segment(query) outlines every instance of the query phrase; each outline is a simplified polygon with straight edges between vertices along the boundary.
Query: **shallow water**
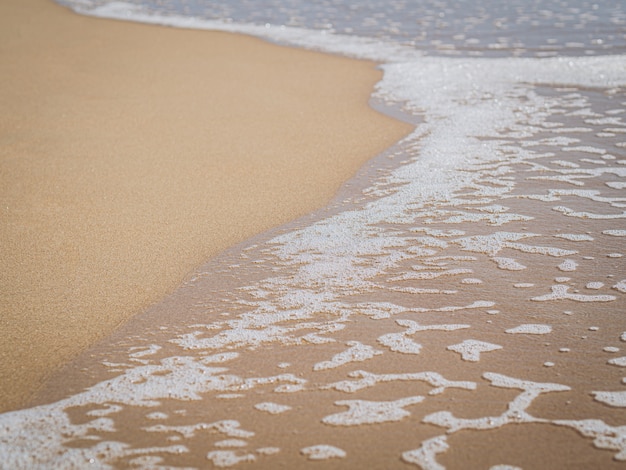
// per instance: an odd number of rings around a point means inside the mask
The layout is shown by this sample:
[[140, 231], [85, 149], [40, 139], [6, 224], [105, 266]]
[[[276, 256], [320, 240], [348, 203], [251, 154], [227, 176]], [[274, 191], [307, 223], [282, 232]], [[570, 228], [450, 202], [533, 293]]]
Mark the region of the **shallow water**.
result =
[[[429, 55], [502, 57], [507, 56], [545, 57], [560, 55], [588, 55], [624, 53], [626, 49], [626, 9], [624, 3], [607, 0], [592, 1], [580, 0], [541, 1], [537, 0], [510, 0], [506, 2], [490, 0], [396, 0], [392, 1], [366, 0], [357, 3], [344, 0], [329, 0], [310, 2], [299, 0], [237, 0], [226, 2], [199, 0], [131, 0], [123, 3], [135, 5], [144, 11], [162, 15], [171, 15], [216, 20], [228, 23], [297, 28], [344, 35], [375, 38], [382, 41], [401, 43], [418, 49]], [[77, 7], [109, 6], [115, 3], [108, 0], [60, 0], [62, 4]]]
[[[511, 46], [503, 51], [473, 44], [483, 58], [455, 43], [452, 49], [405, 43], [397, 38], [415, 33], [414, 9], [380, 18], [364, 9], [341, 23], [305, 9], [296, 13], [279, 10], [268, 20], [262, 8], [247, 10], [245, 1], [226, 12], [201, 4], [228, 22], [191, 18], [200, 2], [165, 2], [149, 11], [117, 2], [74, 2], [93, 14], [258, 34], [279, 41], [383, 61], [384, 76], [374, 95], [376, 106], [389, 109], [417, 125], [413, 134], [363, 169], [326, 209], [229, 250], [200, 268], [179, 290], [78, 359], [48, 384], [31, 408], [0, 416], [0, 468], [94, 467], [189, 468], [248, 466], [302, 468], [324, 459], [328, 468], [611, 468], [626, 460], [625, 295], [626, 177], [626, 56], [617, 55], [623, 46], [623, 17], [619, 5], [559, 4], [518, 16], [543, 25], [559, 19], [569, 25], [552, 45], [559, 57], [541, 58], [541, 40], [516, 36], [517, 20], [500, 21]], [[487, 37], [501, 12], [487, 2], [481, 5], [486, 19], [471, 32]], [[368, 15], [385, 24], [404, 18], [395, 37], [384, 28], [358, 29]], [[581, 23], [583, 35], [605, 38], [581, 48], [566, 45]], [[458, 15], [456, 3], [421, 5], [425, 9]], [[311, 21], [332, 22], [323, 35]], [[326, 2], [322, 10], [329, 13], [340, 4]], [[440, 30], [458, 30], [458, 18]], [[461, 57], [441, 57], [454, 49]], [[262, 16], [241, 18], [238, 11]]]

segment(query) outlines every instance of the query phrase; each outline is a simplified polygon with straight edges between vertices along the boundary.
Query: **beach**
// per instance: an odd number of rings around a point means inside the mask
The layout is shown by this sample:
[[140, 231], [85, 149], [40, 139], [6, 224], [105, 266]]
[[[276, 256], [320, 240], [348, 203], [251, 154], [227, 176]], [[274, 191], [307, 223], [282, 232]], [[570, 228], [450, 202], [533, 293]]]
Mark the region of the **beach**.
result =
[[221, 251], [267, 229], [293, 219], [325, 204], [362, 164], [409, 132], [411, 127], [377, 113], [367, 105], [372, 89], [381, 76], [374, 64], [272, 45], [255, 38], [216, 32], [190, 31], [82, 17], [48, 0], [18, 0], [0, 4], [0, 54], [2, 58], [0, 138], [2, 218], [0, 252], [2, 262], [0, 374], [0, 411], [14, 409], [25, 403], [46, 377], [81, 351], [172, 291], [194, 268]]
[[[5, 348], [33, 377], [20, 389], [12, 375], [1, 383], [15, 396], [0, 415], [0, 470], [64, 468], [172, 468], [487, 469], [492, 470], [622, 468], [626, 459], [626, 194], [626, 10], [609, 0], [545, 4], [540, 11], [524, 0], [472, 0], [473, 8], [460, 8], [457, 1], [371, 2], [284, 0], [233, 1], [59, 0], [85, 19], [46, 3], [38, 26], [23, 5], [40, 6], [39, 0], [3, 7], [13, 41], [25, 23], [48, 34], [50, 47], [36, 60], [16, 48], [9, 65], [27, 57], [14, 84], [12, 99], [10, 155], [2, 169], [9, 217], [3, 236], [18, 248], [5, 251], [9, 305], [34, 312], [8, 324], [21, 335]], [[107, 52], [72, 57], [66, 46]], [[41, 352], [25, 359], [18, 339]], [[374, 112], [372, 108], [412, 124], [407, 125]]]

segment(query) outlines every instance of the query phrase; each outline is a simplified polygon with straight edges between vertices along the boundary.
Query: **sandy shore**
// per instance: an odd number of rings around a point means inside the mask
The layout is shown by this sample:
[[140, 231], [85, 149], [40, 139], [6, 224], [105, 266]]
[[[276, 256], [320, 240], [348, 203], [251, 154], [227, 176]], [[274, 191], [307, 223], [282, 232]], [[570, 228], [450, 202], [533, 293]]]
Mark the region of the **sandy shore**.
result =
[[271, 45], [256, 39], [220, 33], [179, 30], [81, 17], [47, 0], [11, 0], [0, 3], [0, 51], [3, 67], [0, 90], [0, 129], [1, 273], [0, 411], [19, 407], [50, 373], [91, 344], [173, 290], [193, 268], [221, 250], [266, 229], [323, 206], [362, 163], [399, 139], [410, 128], [369, 109], [367, 99], [380, 74], [372, 64]]

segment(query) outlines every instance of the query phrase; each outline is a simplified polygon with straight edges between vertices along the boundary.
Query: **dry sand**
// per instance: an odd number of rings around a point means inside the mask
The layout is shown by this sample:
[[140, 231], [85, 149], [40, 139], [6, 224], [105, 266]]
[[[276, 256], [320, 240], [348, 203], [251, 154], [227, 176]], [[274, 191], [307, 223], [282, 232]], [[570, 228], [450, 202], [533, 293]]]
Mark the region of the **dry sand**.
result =
[[406, 134], [409, 127], [372, 111], [366, 102], [380, 74], [373, 64], [271, 45], [253, 38], [212, 32], [188, 31], [81, 17], [47, 0], [8, 0], [0, 3], [0, 146], [1, 276], [0, 411], [20, 407], [51, 372], [137, 313], [172, 291], [195, 266], [227, 247], [324, 204], [361, 164]]

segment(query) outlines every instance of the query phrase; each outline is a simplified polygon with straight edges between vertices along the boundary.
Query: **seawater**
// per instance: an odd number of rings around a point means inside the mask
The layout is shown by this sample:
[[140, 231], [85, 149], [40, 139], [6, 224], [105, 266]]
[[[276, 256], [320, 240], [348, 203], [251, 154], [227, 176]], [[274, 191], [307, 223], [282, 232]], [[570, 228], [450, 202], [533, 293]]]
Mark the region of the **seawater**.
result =
[[176, 292], [72, 364], [53, 379], [33, 407], [0, 415], [0, 468], [177, 468], [314, 466], [321, 460], [328, 468], [618, 468], [626, 461], [626, 272], [624, 263], [626, 227], [626, 13], [619, 1], [504, 2], [451, 0], [374, 2], [254, 2], [62, 0], [65, 4], [84, 14], [154, 23], [252, 34], [280, 43], [379, 61], [385, 74], [371, 98], [374, 106], [415, 124], [415, 132], [364, 167], [327, 208], [229, 250], [202, 267]]

